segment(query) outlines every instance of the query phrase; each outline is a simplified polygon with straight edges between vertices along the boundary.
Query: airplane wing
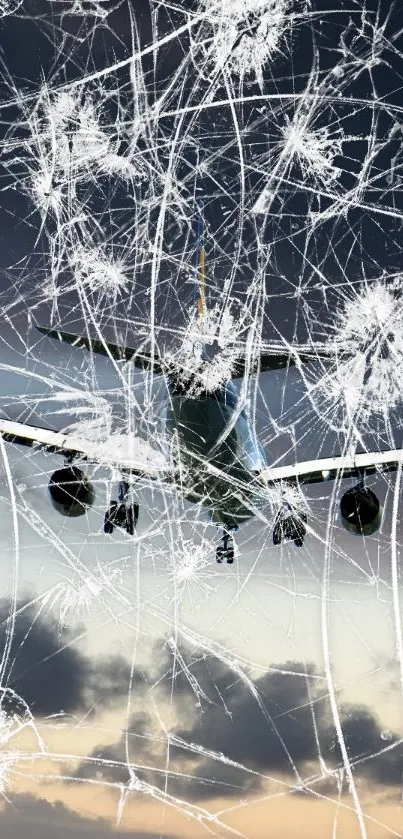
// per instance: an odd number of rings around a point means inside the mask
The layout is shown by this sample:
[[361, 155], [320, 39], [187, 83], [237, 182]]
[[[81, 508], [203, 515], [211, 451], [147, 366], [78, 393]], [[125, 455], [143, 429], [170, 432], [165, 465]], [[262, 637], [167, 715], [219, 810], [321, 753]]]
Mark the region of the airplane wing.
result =
[[398, 468], [399, 464], [403, 464], [403, 449], [397, 449], [380, 452], [367, 452], [302, 462], [296, 464], [292, 466], [266, 467], [259, 475], [259, 480], [269, 485], [284, 481], [288, 483], [311, 484], [334, 480], [338, 478], [361, 477], [363, 473], [367, 475], [394, 471]]
[[141, 349], [120, 346], [113, 343], [70, 333], [54, 329], [36, 326], [37, 330], [46, 336], [57, 339], [62, 342], [67, 343], [74, 347], [80, 348], [84, 348], [94, 353], [120, 360], [132, 361], [136, 368], [143, 370], [150, 370], [152, 366], [156, 374], [161, 374], [163, 371], [159, 358], [157, 350], [153, 359], [150, 354]]
[[232, 374], [232, 378], [243, 378], [247, 369], [250, 373], [274, 371], [290, 367], [295, 366], [297, 362], [304, 364], [319, 360], [329, 360], [332, 356], [332, 351], [326, 347], [294, 346], [288, 351], [284, 351], [284, 344], [279, 351], [274, 345], [272, 349], [262, 349], [251, 363], [249, 359], [245, 356], [238, 357], [235, 363]]
[[26, 446], [36, 450], [48, 453], [54, 453], [67, 457], [75, 458], [100, 465], [114, 466], [139, 477], [156, 479], [166, 483], [174, 483], [176, 478], [175, 474], [163, 456], [159, 451], [151, 449], [144, 441], [121, 435], [112, 435], [106, 442], [90, 441], [80, 437], [29, 425], [18, 422], [0, 419], [0, 436], [7, 442]]

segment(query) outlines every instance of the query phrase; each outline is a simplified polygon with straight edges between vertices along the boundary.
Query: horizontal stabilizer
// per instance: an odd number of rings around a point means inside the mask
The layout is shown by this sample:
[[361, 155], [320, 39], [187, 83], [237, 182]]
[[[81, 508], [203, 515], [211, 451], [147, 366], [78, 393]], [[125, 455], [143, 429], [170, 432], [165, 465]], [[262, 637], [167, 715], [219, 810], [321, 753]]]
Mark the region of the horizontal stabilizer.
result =
[[260, 373], [279, 370], [293, 366], [299, 363], [304, 364], [319, 360], [328, 360], [332, 357], [330, 352], [304, 349], [300, 351], [296, 348], [292, 348], [291, 352], [263, 352], [259, 353], [258, 357], [251, 360], [246, 356], [237, 358], [233, 368], [232, 378], [243, 378], [248, 370], [249, 374]]
[[[37, 330], [47, 336], [68, 344], [74, 347], [86, 349], [94, 353], [118, 360], [130, 361], [139, 369], [143, 371], [153, 370], [157, 374], [174, 374], [172, 362], [163, 361], [156, 345], [153, 359], [150, 353], [143, 350], [115, 344], [110, 342], [49, 328], [36, 326]], [[329, 351], [306, 347], [294, 347], [287, 352], [279, 351], [274, 344], [272, 349], [261, 351], [258, 357], [238, 356], [233, 366], [232, 379], [243, 378], [247, 373], [252, 374], [279, 370], [294, 366], [298, 363], [307, 363], [318, 360], [328, 360], [331, 356]]]
[[77, 348], [84, 348], [94, 353], [109, 357], [118, 360], [132, 361], [136, 368], [144, 371], [153, 368], [155, 373], [160, 374], [163, 372], [158, 355], [152, 359], [150, 353], [146, 353], [142, 350], [120, 346], [110, 342], [78, 335], [58, 330], [36, 326], [38, 331], [47, 336], [53, 338]]
[[246, 357], [237, 358], [232, 371], [232, 379], [243, 378], [248, 370], [251, 375], [257, 372], [263, 372], [279, 370], [295, 365], [295, 361], [292, 355], [286, 354], [272, 355], [262, 355], [256, 359], [250, 360]]

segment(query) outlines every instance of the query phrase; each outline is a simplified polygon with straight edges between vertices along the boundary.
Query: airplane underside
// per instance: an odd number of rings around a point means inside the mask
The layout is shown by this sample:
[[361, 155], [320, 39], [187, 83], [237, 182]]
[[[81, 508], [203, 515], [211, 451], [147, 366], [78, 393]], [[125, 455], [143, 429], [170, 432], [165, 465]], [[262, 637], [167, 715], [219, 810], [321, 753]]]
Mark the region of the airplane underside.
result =
[[222, 482], [215, 479], [201, 479], [198, 485], [189, 489], [184, 489], [184, 497], [190, 502], [203, 505], [208, 511], [212, 522], [229, 530], [237, 529], [240, 525], [249, 520], [254, 516], [253, 512], [247, 505], [246, 498], [244, 503], [233, 496], [232, 492], [228, 491], [228, 488], [231, 484], [231, 476], [229, 475], [227, 480]]
[[193, 503], [202, 504], [209, 512], [211, 520], [228, 532], [236, 529], [255, 515], [253, 508], [260, 507], [267, 503], [252, 484], [255, 472], [257, 475], [265, 464], [262, 453], [253, 443], [251, 431], [244, 412], [237, 410], [236, 390], [228, 387], [219, 395], [204, 394], [191, 398], [170, 393], [170, 402], [166, 416], [166, 431], [173, 439], [177, 439], [179, 444], [177, 456], [184, 468], [184, 484], [183, 491], [185, 498]]

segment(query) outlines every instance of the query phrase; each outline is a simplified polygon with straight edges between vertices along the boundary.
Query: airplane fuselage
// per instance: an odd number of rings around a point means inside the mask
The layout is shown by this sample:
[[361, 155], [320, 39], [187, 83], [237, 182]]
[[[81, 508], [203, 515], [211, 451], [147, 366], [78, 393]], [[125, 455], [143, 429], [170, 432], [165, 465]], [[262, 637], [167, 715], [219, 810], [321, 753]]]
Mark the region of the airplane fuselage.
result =
[[239, 404], [237, 392], [233, 383], [229, 382], [225, 388], [213, 394], [205, 393], [196, 396], [178, 395], [170, 388], [166, 417], [166, 428], [173, 441], [177, 440], [177, 454], [184, 468], [185, 476], [184, 496], [193, 503], [201, 503], [209, 509], [212, 520], [228, 528], [236, 527], [254, 516], [254, 508], [263, 506], [264, 500], [259, 491], [257, 475], [268, 465], [263, 450], [257, 441], [245, 411]]

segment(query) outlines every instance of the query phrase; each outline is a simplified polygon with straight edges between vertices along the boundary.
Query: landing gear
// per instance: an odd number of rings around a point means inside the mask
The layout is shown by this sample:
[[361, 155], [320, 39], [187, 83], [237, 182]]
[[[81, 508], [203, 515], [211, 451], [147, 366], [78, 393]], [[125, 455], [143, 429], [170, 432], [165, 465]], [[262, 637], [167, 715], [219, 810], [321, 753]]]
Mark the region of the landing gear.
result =
[[111, 501], [109, 508], [104, 517], [104, 534], [112, 534], [116, 523], [117, 523], [117, 515], [118, 505], [116, 501]]
[[126, 528], [126, 532], [130, 535], [134, 535], [138, 519], [139, 511], [139, 505], [136, 503], [126, 506], [125, 513], [126, 519], [125, 524]]
[[216, 550], [216, 562], [221, 563], [225, 559], [228, 564], [233, 564], [234, 560], [234, 547], [232, 534], [227, 531], [224, 531], [222, 536], [221, 543]]
[[119, 527], [123, 529], [130, 535], [134, 535], [139, 515], [139, 505], [129, 498], [130, 488], [130, 484], [125, 480], [121, 480], [119, 484], [118, 493], [118, 501], [112, 500], [104, 518], [104, 533], [109, 535], [113, 533], [115, 527]]
[[276, 546], [281, 544], [285, 541], [293, 541], [296, 547], [303, 547], [306, 532], [307, 516], [303, 513], [298, 514], [289, 512], [286, 516], [283, 511], [280, 511], [275, 522], [273, 532], [273, 544]]

